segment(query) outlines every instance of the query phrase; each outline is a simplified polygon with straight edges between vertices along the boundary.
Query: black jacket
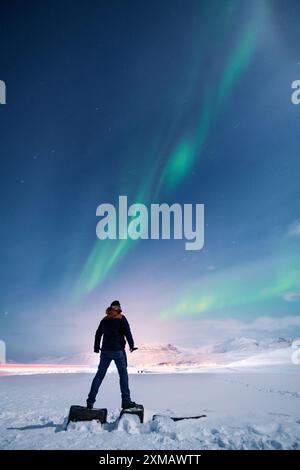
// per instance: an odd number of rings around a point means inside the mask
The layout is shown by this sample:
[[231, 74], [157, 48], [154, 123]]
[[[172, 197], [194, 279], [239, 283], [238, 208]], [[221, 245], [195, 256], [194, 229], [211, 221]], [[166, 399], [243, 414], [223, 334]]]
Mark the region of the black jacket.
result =
[[129, 324], [125, 316], [121, 315], [112, 318], [108, 316], [102, 319], [96, 332], [94, 346], [94, 351], [98, 353], [100, 349], [100, 342], [103, 335], [103, 339], [101, 349], [103, 351], [116, 351], [125, 349], [126, 342], [125, 337], [131, 350], [134, 348], [134, 343]]

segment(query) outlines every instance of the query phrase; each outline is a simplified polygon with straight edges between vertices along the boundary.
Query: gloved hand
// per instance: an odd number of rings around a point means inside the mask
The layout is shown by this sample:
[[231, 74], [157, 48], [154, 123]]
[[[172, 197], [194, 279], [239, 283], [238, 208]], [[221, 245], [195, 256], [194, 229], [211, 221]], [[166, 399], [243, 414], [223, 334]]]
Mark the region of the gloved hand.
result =
[[130, 352], [133, 352], [139, 348], [135, 347], [133, 348], [132, 349], [131, 347]]

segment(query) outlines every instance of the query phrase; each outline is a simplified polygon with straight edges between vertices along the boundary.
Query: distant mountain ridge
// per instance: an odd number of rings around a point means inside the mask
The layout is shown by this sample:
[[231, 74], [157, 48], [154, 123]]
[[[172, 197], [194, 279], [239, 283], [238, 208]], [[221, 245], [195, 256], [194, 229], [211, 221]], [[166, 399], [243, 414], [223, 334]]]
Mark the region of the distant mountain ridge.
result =
[[[128, 353], [129, 362], [130, 366], [143, 368], [160, 366], [199, 367], [202, 365], [214, 363], [219, 364], [224, 364], [235, 360], [246, 359], [257, 355], [266, 353], [266, 355], [273, 351], [282, 350], [291, 346], [292, 340], [281, 337], [273, 338], [258, 339], [246, 337], [234, 337], [218, 343], [197, 348], [184, 348], [178, 347], [170, 343], [166, 344], [142, 344], [137, 351], [132, 354]], [[100, 356], [93, 353], [79, 353], [58, 357], [50, 356], [41, 358], [36, 362], [44, 364], [69, 364], [97, 366]]]
[[279, 349], [291, 346], [292, 340], [290, 339], [286, 339], [281, 337], [268, 339], [259, 340], [251, 338], [243, 337], [237, 338], [232, 338], [225, 341], [217, 344], [212, 348], [212, 352], [217, 353], [226, 353], [232, 351], [251, 351], [269, 349]]

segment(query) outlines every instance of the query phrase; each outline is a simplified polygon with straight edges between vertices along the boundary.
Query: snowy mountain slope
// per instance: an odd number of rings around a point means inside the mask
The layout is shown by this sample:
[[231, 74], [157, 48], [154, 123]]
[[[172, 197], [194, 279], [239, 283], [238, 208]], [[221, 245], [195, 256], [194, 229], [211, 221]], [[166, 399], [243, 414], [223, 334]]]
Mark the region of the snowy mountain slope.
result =
[[279, 337], [280, 338], [275, 338], [260, 340], [252, 338], [242, 337], [237, 338], [232, 338], [226, 341], [219, 343], [212, 347], [212, 352], [217, 353], [227, 353], [233, 351], [242, 351], [249, 352], [266, 350], [273, 349], [279, 349], [286, 348], [291, 346], [292, 340]]
[[[220, 365], [224, 366], [233, 364], [231, 362], [250, 359], [253, 363], [253, 357], [258, 356], [257, 364], [264, 365], [273, 364], [272, 351], [279, 351], [278, 356], [282, 357], [281, 364], [290, 362], [290, 353], [287, 353], [291, 347], [292, 340], [283, 338], [273, 338], [261, 340], [244, 337], [237, 337], [209, 346], [200, 346], [197, 348], [183, 348], [175, 346], [171, 344], [164, 345], [158, 344], [153, 344], [141, 345], [137, 351], [129, 355], [129, 363], [134, 369], [151, 370], [154, 368], [157, 372], [159, 367], [166, 368], [176, 367], [178, 370], [186, 368], [198, 368], [216, 365]], [[47, 364], [53, 363], [58, 364], [70, 364], [96, 366], [99, 359], [98, 355], [91, 353], [82, 353], [61, 357], [47, 357], [40, 358], [37, 362]]]

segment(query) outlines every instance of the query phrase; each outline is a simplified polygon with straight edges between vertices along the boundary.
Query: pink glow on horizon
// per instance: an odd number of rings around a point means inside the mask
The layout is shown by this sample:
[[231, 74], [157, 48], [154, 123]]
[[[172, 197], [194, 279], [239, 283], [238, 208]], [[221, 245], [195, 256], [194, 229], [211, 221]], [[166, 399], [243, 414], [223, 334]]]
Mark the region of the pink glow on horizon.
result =
[[88, 365], [78, 365], [70, 364], [72, 365], [64, 364], [38, 364], [36, 363], [32, 364], [10, 363], [0, 364], [0, 376], [13, 375], [37, 374], [58, 373], [67, 373], [90, 372], [94, 372], [94, 368]]
[[[97, 366], [78, 364], [41, 364], [35, 363], [31, 364], [11, 363], [4, 364], [0, 364], [0, 377], [6, 376], [25, 375], [47, 374], [84, 373], [95, 373]], [[209, 362], [204, 362], [200, 363], [195, 363], [191, 366], [190, 364], [181, 364], [167, 363], [155, 365], [151, 364], [145, 364], [138, 366], [129, 367], [129, 373], [148, 372], [156, 373], [189, 372], [194, 372], [211, 368], [214, 369], [218, 367], [217, 363]]]

